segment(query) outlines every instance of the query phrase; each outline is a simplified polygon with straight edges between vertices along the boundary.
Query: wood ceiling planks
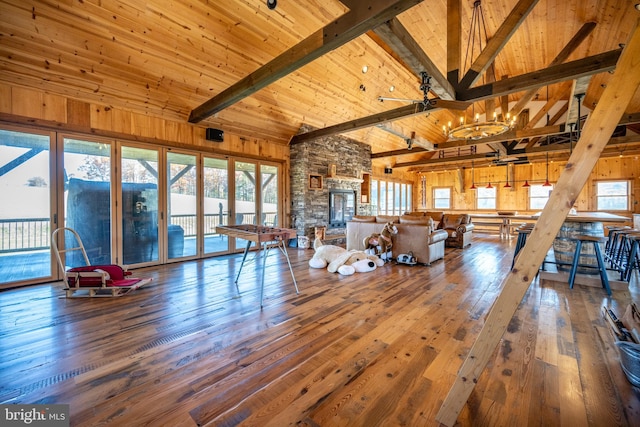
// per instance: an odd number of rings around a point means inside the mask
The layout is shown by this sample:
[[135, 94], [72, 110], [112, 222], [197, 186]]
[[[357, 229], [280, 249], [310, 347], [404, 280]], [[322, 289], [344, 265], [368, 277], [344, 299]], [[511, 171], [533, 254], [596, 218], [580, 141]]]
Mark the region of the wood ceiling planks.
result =
[[[348, 11], [348, 6], [336, 0], [320, 1], [281, 2], [275, 10], [268, 10], [264, 0], [237, 0], [226, 2], [166, 2], [161, 0], [96, 2], [65, 2], [58, 4], [37, 0], [0, 0], [0, 82], [35, 88], [81, 101], [117, 107], [185, 123], [191, 109], [234, 84], [283, 52]], [[367, 36], [361, 36], [204, 121], [201, 126], [218, 127], [242, 136], [263, 138], [280, 144], [287, 143], [303, 123], [320, 128], [380, 113], [404, 105], [397, 102], [377, 102], [378, 95], [420, 99], [419, 79]], [[539, 0], [496, 57], [496, 76], [514, 77], [544, 69], [587, 21], [597, 22], [596, 28], [565, 62], [612, 50], [627, 39], [639, 15], [630, 2], [618, 0]], [[447, 0], [432, 0], [413, 7], [397, 17], [439, 71], [447, 75]], [[413, 133], [435, 143], [444, 142], [440, 127], [454, 116], [449, 112], [442, 111], [394, 122], [406, 134]], [[375, 152], [403, 149], [407, 144], [398, 137], [375, 128], [347, 133], [371, 145]], [[519, 1], [515, 0], [482, 0], [489, 34], [493, 36]], [[594, 75], [583, 105], [592, 109], [610, 78], [608, 72]], [[461, 50], [466, 48], [473, 0], [460, 0]], [[628, 113], [640, 111], [640, 95], [636, 95], [627, 108]], [[360, 70], [365, 63], [371, 68], [364, 76]], [[512, 104], [522, 93], [508, 95]], [[391, 85], [396, 87], [392, 95], [388, 90]]]

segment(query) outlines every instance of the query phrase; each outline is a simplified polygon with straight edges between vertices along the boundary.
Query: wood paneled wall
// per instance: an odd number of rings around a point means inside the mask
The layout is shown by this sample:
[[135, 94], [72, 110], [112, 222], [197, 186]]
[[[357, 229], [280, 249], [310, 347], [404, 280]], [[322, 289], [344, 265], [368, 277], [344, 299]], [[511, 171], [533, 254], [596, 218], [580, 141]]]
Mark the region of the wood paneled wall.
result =
[[[421, 200], [420, 178], [426, 176], [426, 191], [427, 209], [433, 209], [433, 187], [451, 187], [453, 196], [452, 210], [476, 210], [476, 196], [474, 190], [469, 189], [473, 182], [478, 186], [486, 186], [490, 181], [497, 190], [497, 210], [528, 212], [528, 189], [522, 187], [526, 179], [531, 185], [544, 183], [547, 173], [546, 162], [509, 166], [509, 181], [512, 188], [504, 188], [507, 178], [507, 166], [476, 167], [472, 169], [455, 169], [417, 174], [415, 185], [414, 203]], [[634, 155], [600, 158], [574, 205], [578, 211], [596, 211], [595, 182], [599, 180], [614, 180], [627, 179], [631, 180], [631, 210], [622, 214], [640, 213], [640, 156]], [[557, 181], [567, 162], [550, 160], [548, 170], [549, 179], [552, 184]]]
[[212, 142], [205, 139], [205, 127], [189, 124], [185, 118], [184, 122], [173, 121], [109, 106], [83, 102], [61, 96], [48, 94], [42, 91], [0, 84], [0, 113], [3, 113], [3, 119], [19, 124], [33, 124], [37, 126], [52, 127], [61, 131], [77, 132], [143, 142], [216, 153], [227, 154], [285, 162], [289, 160], [289, 149], [287, 144], [269, 141], [263, 139], [243, 137], [225, 132], [225, 142]]

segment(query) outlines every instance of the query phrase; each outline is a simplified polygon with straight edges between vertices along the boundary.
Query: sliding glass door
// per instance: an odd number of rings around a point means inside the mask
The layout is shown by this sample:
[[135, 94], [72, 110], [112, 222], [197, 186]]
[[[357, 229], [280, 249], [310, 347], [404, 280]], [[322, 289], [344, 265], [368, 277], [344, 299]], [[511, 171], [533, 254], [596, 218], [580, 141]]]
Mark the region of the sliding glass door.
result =
[[204, 245], [204, 255], [229, 251], [229, 244], [227, 235], [217, 234], [216, 229], [216, 225], [228, 225], [229, 205], [228, 160], [206, 157], [203, 159], [204, 215], [204, 225], [203, 229]]
[[[256, 190], [256, 164], [247, 162], [235, 161], [235, 198], [234, 202], [235, 210], [235, 224], [249, 224], [256, 225], [257, 206], [256, 201], [257, 197]], [[247, 241], [243, 239], [235, 238], [235, 247], [239, 249], [244, 249], [247, 245]], [[252, 241], [251, 246], [255, 245]]]
[[6, 130], [0, 130], [0, 227], [1, 231], [0, 242], [0, 288], [10, 283], [30, 281], [40, 278], [49, 278], [52, 274], [52, 260], [50, 248], [50, 235], [53, 227], [51, 219], [54, 215], [51, 209], [52, 180], [50, 154], [51, 138], [49, 134], [37, 134]]
[[277, 227], [278, 225], [278, 199], [279, 195], [278, 186], [278, 167], [271, 165], [260, 165], [261, 187], [261, 225]]
[[158, 184], [159, 180], [158, 151], [134, 147], [122, 146], [121, 153], [121, 189], [122, 259], [122, 263], [126, 265], [154, 263], [159, 262], [159, 197]]
[[192, 257], [197, 255], [197, 240], [197, 179], [196, 156], [191, 154], [184, 154], [172, 152], [168, 152], [166, 156], [167, 160], [167, 201], [168, 223], [167, 232], [168, 254], [168, 260], [185, 257]]
[[[111, 176], [112, 172], [111, 155], [111, 144], [104, 142], [96, 142], [70, 138], [63, 138], [64, 148], [64, 226], [74, 229], [79, 235], [92, 265], [112, 263], [112, 197]], [[66, 266], [80, 266], [85, 264], [84, 260], [80, 251], [71, 251], [66, 258]]]

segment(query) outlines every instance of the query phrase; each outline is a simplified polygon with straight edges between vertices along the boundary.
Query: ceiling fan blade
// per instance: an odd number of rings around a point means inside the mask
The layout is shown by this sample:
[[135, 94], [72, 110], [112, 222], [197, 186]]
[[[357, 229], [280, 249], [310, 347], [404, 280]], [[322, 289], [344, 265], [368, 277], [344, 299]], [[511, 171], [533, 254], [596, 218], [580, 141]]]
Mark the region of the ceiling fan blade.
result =
[[380, 101], [396, 101], [400, 102], [417, 103], [422, 103], [423, 101], [422, 100], [412, 99], [403, 98], [383, 97], [381, 96], [377, 98]]

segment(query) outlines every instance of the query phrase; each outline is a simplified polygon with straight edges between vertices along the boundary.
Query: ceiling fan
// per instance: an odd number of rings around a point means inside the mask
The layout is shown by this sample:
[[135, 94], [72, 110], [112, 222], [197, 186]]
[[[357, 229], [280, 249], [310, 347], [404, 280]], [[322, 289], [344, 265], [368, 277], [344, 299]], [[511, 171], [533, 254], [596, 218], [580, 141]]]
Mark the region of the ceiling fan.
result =
[[421, 103], [426, 107], [434, 102], [427, 97], [431, 89], [430, 80], [431, 82], [431, 77], [424, 71], [420, 72], [422, 82], [421, 82], [420, 88], [423, 93], [423, 100], [415, 99], [399, 98], [378, 96], [380, 97], [376, 98], [381, 102], [388, 100], [393, 101], [406, 102], [414, 104]]

